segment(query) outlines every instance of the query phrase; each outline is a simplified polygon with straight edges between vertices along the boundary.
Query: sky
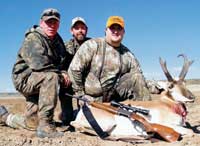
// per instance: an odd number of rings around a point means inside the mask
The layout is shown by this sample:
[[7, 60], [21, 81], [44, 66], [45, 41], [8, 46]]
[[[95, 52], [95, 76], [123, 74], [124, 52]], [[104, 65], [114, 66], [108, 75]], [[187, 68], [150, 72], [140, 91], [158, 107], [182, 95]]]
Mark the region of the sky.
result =
[[183, 58], [176, 58], [180, 54], [185, 54], [189, 60], [194, 60], [186, 76], [186, 79], [200, 78], [200, 1], [198, 0], [82, 0], [34, 0], [30, 1], [26, 0], [6, 0], [1, 1], [0, 10], [1, 25], [0, 34], [0, 67], [0, 92], [16, 92], [12, 82], [11, 73], [12, 75], [12, 67], [16, 60], [17, 53], [22, 44], [26, 30], [39, 22], [42, 11], [47, 8], [57, 8], [61, 14], [61, 21], [59, 33], [65, 42], [72, 37], [70, 31], [71, 20], [76, 16], [80, 16], [85, 19], [89, 29], [88, 34], [89, 37], [103, 37], [106, 23], [108, 17], [114, 15], [118, 15], [123, 17], [125, 21], [125, 35], [122, 43], [129, 48], [139, 61], [145, 77], [154, 80], [166, 79], [159, 63], [159, 57], [166, 61], [168, 69], [172, 76], [177, 77], [179, 74], [183, 64]]

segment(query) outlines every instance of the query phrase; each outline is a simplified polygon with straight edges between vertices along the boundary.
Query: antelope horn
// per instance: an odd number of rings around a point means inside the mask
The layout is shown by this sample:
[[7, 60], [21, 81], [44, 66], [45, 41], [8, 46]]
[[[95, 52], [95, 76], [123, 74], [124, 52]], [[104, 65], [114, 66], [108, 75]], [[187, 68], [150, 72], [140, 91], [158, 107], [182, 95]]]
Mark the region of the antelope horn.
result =
[[168, 80], [169, 81], [173, 81], [174, 80], [168, 70], [166, 65], [166, 61], [162, 62], [164, 61], [160, 58], [162, 57], [159, 57], [159, 61], [162, 69], [164, 73]]
[[194, 60], [190, 61], [186, 58], [188, 57], [183, 54], [181, 54], [176, 57], [178, 57], [182, 56], [184, 58], [184, 62], [181, 72], [179, 76], [179, 80], [182, 80], [183, 81], [188, 71], [189, 67], [194, 61], [192, 61]]

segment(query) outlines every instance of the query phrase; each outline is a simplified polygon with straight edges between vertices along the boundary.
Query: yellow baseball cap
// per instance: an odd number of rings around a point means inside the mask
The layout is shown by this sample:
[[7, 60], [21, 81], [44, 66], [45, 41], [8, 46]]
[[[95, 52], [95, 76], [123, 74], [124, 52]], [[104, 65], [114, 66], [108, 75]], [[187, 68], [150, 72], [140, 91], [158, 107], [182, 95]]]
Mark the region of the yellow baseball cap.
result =
[[106, 27], [109, 27], [114, 24], [118, 24], [119, 25], [123, 28], [124, 28], [124, 19], [122, 17], [118, 16], [110, 16], [107, 21]]

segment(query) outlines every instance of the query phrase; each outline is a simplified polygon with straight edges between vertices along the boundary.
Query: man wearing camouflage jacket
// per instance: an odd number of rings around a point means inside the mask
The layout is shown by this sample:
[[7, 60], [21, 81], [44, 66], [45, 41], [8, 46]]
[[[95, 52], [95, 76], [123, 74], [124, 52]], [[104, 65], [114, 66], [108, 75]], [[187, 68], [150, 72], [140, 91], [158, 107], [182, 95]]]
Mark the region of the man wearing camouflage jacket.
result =
[[[87, 37], [88, 27], [86, 21], [85, 22], [84, 18], [80, 17], [75, 17], [74, 19], [73, 17], [71, 24], [70, 33], [71, 33], [73, 38], [72, 38], [68, 41], [65, 42], [66, 51], [71, 55], [69, 55], [70, 59], [71, 60], [72, 60], [75, 54], [82, 44], [86, 41], [90, 39], [91, 38]], [[77, 100], [73, 99], [74, 107], [72, 108], [76, 109], [78, 105], [79, 104], [74, 104], [77, 103]]]
[[139, 64], [133, 53], [130, 52], [128, 48], [121, 43], [125, 32], [124, 25], [124, 21], [122, 17], [116, 16], [112, 16], [108, 18], [105, 31], [105, 38], [98, 38], [89, 40], [82, 44], [82, 45], [76, 53], [71, 63], [68, 71], [72, 85], [76, 95], [84, 95], [84, 97], [90, 100], [99, 100], [103, 102], [108, 102], [112, 100], [121, 101], [126, 99], [141, 100], [149, 100], [151, 99], [149, 90], [141, 69]]
[[72, 103], [71, 98], [67, 98], [64, 93], [69, 90], [71, 82], [68, 77], [67, 71], [67, 67], [70, 61], [68, 57], [69, 55], [66, 51], [63, 40], [57, 32], [59, 28], [60, 20], [60, 13], [55, 9], [50, 8], [45, 10], [42, 14], [39, 26], [33, 26], [25, 35], [25, 39], [21, 48], [18, 53], [17, 60], [13, 68], [12, 74], [13, 82], [16, 88], [20, 93], [26, 97], [26, 110], [24, 115], [15, 114], [11, 114], [7, 112], [4, 106], [0, 106], [0, 115], [7, 125], [16, 128], [22, 127], [28, 129], [35, 128], [31, 123], [32, 118], [36, 117], [36, 120], [38, 117], [37, 132], [37, 136], [42, 138], [45, 137], [58, 137], [63, 135], [63, 133], [56, 130], [55, 126], [53, 123], [54, 110], [56, 106], [58, 97], [60, 98], [62, 111], [63, 121], [65, 124], [69, 124], [69, 120], [71, 119], [72, 115]]
[[88, 29], [86, 22], [82, 17], [76, 17], [74, 18], [73, 18], [71, 23], [71, 27], [70, 31], [73, 37], [73, 38], [68, 41], [65, 42], [65, 46], [67, 51], [70, 55], [71, 59], [72, 59], [77, 51], [81, 45], [82, 44], [86, 41], [90, 39], [90, 38], [87, 37], [87, 33]]

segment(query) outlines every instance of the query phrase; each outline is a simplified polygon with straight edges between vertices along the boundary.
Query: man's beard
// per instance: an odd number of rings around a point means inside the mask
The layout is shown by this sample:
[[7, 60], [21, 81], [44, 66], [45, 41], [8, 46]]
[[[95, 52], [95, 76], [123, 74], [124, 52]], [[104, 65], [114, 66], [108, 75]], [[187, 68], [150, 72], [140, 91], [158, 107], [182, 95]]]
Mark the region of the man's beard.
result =
[[80, 34], [75, 38], [79, 41], [83, 41], [84, 40], [86, 36], [82, 34]]

